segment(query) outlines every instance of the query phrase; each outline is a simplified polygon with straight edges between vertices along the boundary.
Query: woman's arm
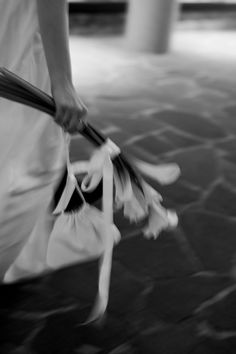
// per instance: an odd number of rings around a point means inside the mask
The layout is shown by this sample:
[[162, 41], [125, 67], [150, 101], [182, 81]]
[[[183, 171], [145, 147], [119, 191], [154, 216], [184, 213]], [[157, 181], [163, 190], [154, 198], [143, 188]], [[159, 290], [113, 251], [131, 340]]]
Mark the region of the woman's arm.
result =
[[52, 92], [56, 105], [56, 114], [55, 121], [71, 133], [76, 132], [79, 119], [85, 116], [87, 110], [77, 95], [72, 82], [71, 65], [69, 49], [69, 43], [67, 5], [66, 0], [37, 0], [37, 7], [40, 30], [48, 68], [52, 87]]

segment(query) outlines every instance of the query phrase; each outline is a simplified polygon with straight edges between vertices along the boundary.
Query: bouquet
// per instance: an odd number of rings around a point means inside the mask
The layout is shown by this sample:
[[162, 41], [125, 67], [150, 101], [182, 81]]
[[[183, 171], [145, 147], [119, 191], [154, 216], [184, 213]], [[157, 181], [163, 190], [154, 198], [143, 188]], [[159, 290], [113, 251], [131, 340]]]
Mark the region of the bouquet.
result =
[[[162, 196], [143, 180], [142, 173], [154, 177], [162, 184], [169, 184], [178, 178], [180, 172], [177, 164], [171, 164], [160, 166], [151, 166], [137, 159], [131, 163], [116, 144], [88, 122], [83, 122], [79, 125], [78, 132], [96, 147], [95, 151], [89, 161], [81, 161], [70, 164], [69, 151], [67, 158], [67, 175], [64, 185], [59, 191], [58, 202], [54, 212], [60, 218], [63, 212], [76, 211], [75, 193], [79, 196], [85, 205], [86, 202], [81, 191], [86, 192], [93, 191], [99, 184], [103, 183], [103, 208], [102, 219], [96, 219], [94, 210], [86, 215], [91, 214], [90, 218], [100, 224], [98, 233], [104, 233], [103, 245], [98, 253], [94, 250], [93, 255], [100, 257], [99, 291], [96, 303], [88, 322], [95, 320], [102, 316], [107, 308], [113, 244], [119, 241], [119, 233], [113, 223], [113, 207], [123, 209], [124, 215], [132, 222], [137, 222], [147, 217], [147, 224], [143, 230], [145, 238], [156, 238], [163, 229], [175, 227], [178, 221], [177, 214], [173, 211], [167, 210], [161, 206]], [[24, 104], [48, 114], [53, 117], [56, 110], [53, 98], [13, 73], [4, 68], [0, 68], [0, 97]], [[61, 224], [52, 237], [53, 242], [49, 248], [49, 264], [56, 267], [60, 265], [53, 255], [52, 248], [56, 246], [59, 253], [63, 242], [57, 234], [62, 228]], [[80, 173], [86, 174], [80, 187], [75, 176]], [[113, 187], [114, 189], [114, 202], [113, 199]], [[69, 208], [70, 202], [73, 207]], [[104, 221], [104, 226], [100, 220]]]

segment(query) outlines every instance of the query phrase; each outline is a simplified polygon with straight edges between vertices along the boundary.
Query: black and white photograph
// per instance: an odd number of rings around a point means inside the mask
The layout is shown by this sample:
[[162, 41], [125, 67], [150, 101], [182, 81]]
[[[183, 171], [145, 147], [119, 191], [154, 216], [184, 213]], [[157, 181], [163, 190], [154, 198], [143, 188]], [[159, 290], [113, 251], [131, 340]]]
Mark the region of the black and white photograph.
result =
[[0, 0], [0, 354], [236, 354], [236, 0]]

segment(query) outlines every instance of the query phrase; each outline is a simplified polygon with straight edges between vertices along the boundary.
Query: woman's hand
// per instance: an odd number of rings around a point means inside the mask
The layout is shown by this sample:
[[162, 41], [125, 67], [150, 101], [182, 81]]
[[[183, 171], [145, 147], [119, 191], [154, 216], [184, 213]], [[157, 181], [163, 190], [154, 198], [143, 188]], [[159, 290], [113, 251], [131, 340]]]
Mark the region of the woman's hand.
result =
[[87, 113], [87, 108], [78, 96], [72, 83], [67, 85], [61, 85], [53, 90], [53, 97], [55, 102], [56, 108], [56, 114], [54, 119], [56, 123], [60, 125], [65, 131], [71, 134], [78, 133], [81, 128], [82, 128], [81, 121], [84, 120]]

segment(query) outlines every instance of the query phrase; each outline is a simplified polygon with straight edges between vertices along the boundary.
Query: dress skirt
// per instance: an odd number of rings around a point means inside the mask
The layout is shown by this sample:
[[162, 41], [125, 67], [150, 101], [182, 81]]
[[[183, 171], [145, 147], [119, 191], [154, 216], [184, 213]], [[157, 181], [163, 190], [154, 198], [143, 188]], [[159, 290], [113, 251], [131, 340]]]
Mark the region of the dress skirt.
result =
[[[64, 134], [61, 128], [53, 122], [52, 118], [45, 114], [33, 109], [1, 98], [0, 103], [0, 280], [13, 281], [29, 275], [38, 274], [44, 266], [43, 248], [55, 222], [51, 212], [51, 206], [54, 192], [62, 176], [65, 166], [65, 143]], [[50, 93], [50, 81], [40, 35], [36, 7], [36, 0], [0, 0], [0, 66], [4, 66], [43, 90]]]

